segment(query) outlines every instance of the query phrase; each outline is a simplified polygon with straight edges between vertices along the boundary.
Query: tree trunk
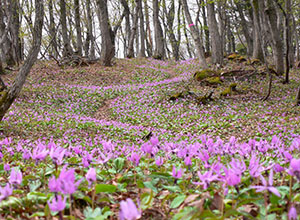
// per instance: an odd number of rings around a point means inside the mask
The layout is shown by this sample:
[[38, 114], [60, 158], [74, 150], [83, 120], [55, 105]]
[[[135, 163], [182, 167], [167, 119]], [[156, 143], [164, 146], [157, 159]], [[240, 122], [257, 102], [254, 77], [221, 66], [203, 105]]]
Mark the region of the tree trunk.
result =
[[237, 10], [239, 14], [240, 20], [241, 18], [241, 23], [242, 31], [247, 43], [247, 53], [248, 55], [252, 55], [253, 53], [253, 39], [251, 35], [249, 30], [247, 21], [246, 21], [244, 13], [240, 3], [237, 2], [236, 4]]
[[17, 96], [19, 95], [27, 77], [31, 69], [37, 58], [40, 48], [42, 36], [43, 23], [44, 13], [44, 4], [43, 6], [44, 1], [42, 0], [35, 0], [36, 17], [35, 19], [33, 37], [33, 43], [28, 55], [24, 63], [19, 71], [17, 76], [12, 85], [7, 92], [6, 90], [5, 90], [0, 99], [0, 120], [1, 122], [5, 114], [8, 110], [14, 101]]
[[12, 23], [10, 29], [12, 45], [13, 47], [11, 48], [13, 52], [13, 56], [14, 58], [15, 64], [19, 64], [21, 62], [22, 58], [22, 45], [19, 33], [20, 29], [20, 22], [19, 15], [21, 14], [20, 12], [20, 8], [19, 1], [15, 0], [11, 1], [10, 0], [11, 7], [10, 5], [12, 16]]
[[149, 10], [147, 2], [147, 0], [144, 0], [144, 8], [145, 14], [146, 26], [147, 38], [146, 36], [147, 51], [148, 57], [152, 57], [153, 53], [153, 45], [151, 33], [150, 22], [149, 14]]
[[159, 19], [159, 9], [158, 0], [153, 0], [153, 22], [154, 26], [155, 44], [155, 49], [153, 57], [156, 59], [164, 59], [165, 57], [165, 50], [163, 36], [163, 32]]
[[77, 51], [80, 56], [82, 56], [82, 43], [83, 45], [82, 40], [81, 30], [80, 19], [80, 7], [79, 0], [74, 0], [75, 14], [75, 23], [76, 33], [77, 43], [76, 41], [77, 45]]
[[[0, 48], [2, 52], [0, 55], [1, 55], [0, 59], [1, 59], [9, 66], [14, 66], [17, 62], [14, 56], [14, 52], [13, 45], [11, 38], [10, 37], [9, 38], [11, 29], [13, 17], [14, 16], [6, 3], [7, 2], [4, 2], [0, 1], [0, 30], [1, 34], [0, 41]], [[7, 19], [7, 23], [5, 25], [5, 18]]]
[[138, 20], [139, 9], [138, 5], [139, 7], [138, 1], [140, 0], [135, 0], [136, 5], [135, 12], [133, 20], [133, 25], [129, 41], [127, 57], [129, 58], [133, 58], [134, 56], [134, 41], [137, 30]]
[[292, 14], [291, 0], [285, 0], [285, 6], [286, 18], [285, 31], [287, 31], [287, 33], [285, 33], [285, 37], [289, 38], [285, 41], [289, 44], [289, 52], [288, 50], [289, 58], [289, 67], [291, 67], [291, 69], [294, 65], [295, 57], [295, 53], [293, 41], [293, 37], [294, 33], [291, 24], [291, 12]]
[[97, 0], [98, 7], [100, 14], [100, 26], [102, 41], [101, 60], [102, 64], [105, 66], [111, 66], [112, 64], [111, 62], [113, 57], [115, 56], [115, 46], [113, 40], [113, 33], [111, 29], [111, 27], [109, 23], [109, 17], [108, 13], [107, 0]]
[[207, 64], [205, 59], [203, 46], [201, 41], [199, 31], [195, 25], [194, 25], [188, 8], [187, 1], [188, 0], [181, 0], [186, 19], [190, 27], [191, 32], [193, 39], [194, 40], [197, 52], [197, 56], [199, 59], [200, 63], [203, 67], [204, 68], [208, 68]]
[[259, 6], [259, 2], [257, 2], [261, 0], [251, 0], [251, 3], [253, 11], [253, 29], [254, 27], [253, 34], [254, 34], [253, 39], [253, 52], [252, 57], [259, 60], [264, 61], [263, 57], [263, 53], [261, 39], [261, 28], [260, 23]]
[[87, 29], [87, 35], [86, 37], [84, 50], [85, 52], [85, 56], [90, 58], [91, 59], [95, 59], [95, 48], [93, 32], [93, 23], [91, 7], [91, 2], [92, 1], [88, 0], [86, 2], [87, 24], [88, 22]]
[[65, 0], [60, 0], [60, 15], [62, 30], [63, 46], [63, 56], [69, 56], [73, 54], [73, 51], [71, 46], [70, 41], [68, 34], [67, 22], [66, 17], [67, 19], [66, 10], [66, 5]]
[[58, 55], [58, 48], [57, 44], [56, 35], [55, 21], [53, 13], [53, 0], [49, 0], [48, 3], [50, 25], [49, 30], [51, 38], [52, 38], [50, 44], [51, 44], [50, 55], [57, 59]]
[[176, 1], [172, 0], [170, 4], [170, 8], [169, 11], [167, 11], [166, 4], [164, 4], [164, 10], [166, 15], [167, 21], [167, 31], [170, 41], [172, 47], [173, 55], [173, 56], [175, 60], [179, 60], [179, 43], [176, 38], [174, 33], [174, 29], [173, 24], [174, 26], [175, 12], [175, 2]]
[[137, 56], [142, 57], [146, 57], [145, 50], [146, 50], [145, 47], [145, 38], [144, 21], [144, 17], [142, 4], [142, 0], [138, 0], [139, 6], [139, 10], [140, 26], [140, 41], [141, 45], [139, 53], [139, 55]]
[[206, 13], [206, 9], [204, 5], [202, 3], [201, 9], [202, 7], [202, 15], [204, 28], [205, 42], [205, 48], [207, 53], [211, 52], [210, 51], [210, 33], [209, 31], [207, 18]]
[[267, 8], [265, 11], [268, 19], [271, 35], [274, 54], [274, 62], [276, 66], [276, 71], [279, 75], [284, 73], [284, 62], [283, 43], [283, 39], [279, 36], [281, 36], [281, 33], [277, 25], [277, 19], [276, 10], [272, 0], [268, 0], [267, 3]]
[[121, 3], [124, 9], [125, 15], [125, 40], [124, 44], [125, 48], [125, 56], [127, 56], [127, 54], [128, 46], [131, 34], [130, 16], [130, 10], [128, 4], [126, 0], [121, 0]]
[[212, 62], [215, 64], [223, 64], [223, 48], [221, 42], [222, 42], [221, 37], [218, 30], [218, 26], [215, 15], [215, 7], [213, 2], [209, 2], [208, 0], [207, 5], [207, 11], [208, 17], [209, 31], [211, 36], [212, 54]]

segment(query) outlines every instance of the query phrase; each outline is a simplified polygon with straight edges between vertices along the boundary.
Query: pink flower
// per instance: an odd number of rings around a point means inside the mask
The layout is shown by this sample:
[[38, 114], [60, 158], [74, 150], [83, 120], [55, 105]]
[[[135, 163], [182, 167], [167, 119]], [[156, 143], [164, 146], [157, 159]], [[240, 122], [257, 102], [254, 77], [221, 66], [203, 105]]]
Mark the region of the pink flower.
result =
[[5, 199], [11, 195], [12, 195], [13, 190], [11, 186], [9, 185], [11, 184], [6, 184], [6, 186], [2, 188], [1, 186], [0, 189], [0, 202]]
[[96, 172], [95, 168], [90, 168], [87, 173], [86, 176], [85, 176], [89, 184], [90, 186], [91, 184], [92, 183], [96, 181]]
[[297, 218], [297, 211], [295, 207], [293, 206], [292, 206], [289, 211], [288, 214], [288, 219], [291, 220], [297, 220], [298, 216]]
[[12, 169], [11, 174], [9, 179], [9, 183], [13, 185], [20, 185], [22, 182], [22, 172], [18, 170], [17, 172], [15, 169]]
[[194, 25], [196, 24], [193, 23], [189, 24], [189, 27], [196, 26]]
[[121, 201], [120, 206], [120, 214], [119, 212], [120, 218], [122, 220], [135, 220], [140, 218], [141, 216], [141, 210], [138, 209], [132, 200], [133, 199], [127, 198], [126, 201]]
[[64, 210], [66, 205], [66, 196], [62, 201], [62, 197], [61, 195], [57, 195], [54, 197], [53, 198], [51, 202], [49, 200], [48, 203], [49, 207], [52, 212], [58, 212]]
[[182, 172], [183, 174], [182, 168], [178, 169], [177, 170], [175, 166], [173, 166], [172, 172], [172, 176], [176, 179], [178, 179], [182, 177]]
[[297, 159], [293, 158], [290, 163], [290, 168], [288, 172], [291, 175], [296, 176], [299, 181], [300, 179], [300, 159]]

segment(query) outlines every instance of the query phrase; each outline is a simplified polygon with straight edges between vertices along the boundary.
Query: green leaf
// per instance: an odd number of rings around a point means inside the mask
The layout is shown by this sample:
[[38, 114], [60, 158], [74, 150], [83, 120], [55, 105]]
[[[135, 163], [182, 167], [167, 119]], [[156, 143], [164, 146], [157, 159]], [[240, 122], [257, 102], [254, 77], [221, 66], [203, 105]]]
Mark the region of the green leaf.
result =
[[37, 212], [33, 214], [28, 218], [40, 217], [44, 217], [45, 215], [45, 213], [43, 212]]
[[40, 180], [38, 180], [31, 182], [29, 185], [30, 191], [32, 192], [37, 190], [42, 184]]
[[151, 183], [153, 182], [144, 182], [144, 186], [147, 188], [153, 189], [152, 190], [156, 193], [158, 193], [158, 191], [156, 187]]
[[267, 215], [267, 218], [265, 219], [270, 220], [276, 220], [276, 213], [271, 214]]
[[177, 186], [169, 186], [163, 185], [163, 188], [169, 190], [173, 192], [180, 192], [181, 191], [180, 187], [176, 185]]
[[153, 172], [153, 173], [149, 175], [149, 177], [154, 178], [166, 179], [167, 180], [172, 179], [172, 176], [168, 173]]
[[123, 158], [118, 158], [114, 160], [115, 169], [119, 172], [122, 171], [125, 163], [125, 159]]
[[115, 185], [105, 184], [97, 184], [95, 187], [95, 192], [98, 193], [103, 192], [108, 193], [112, 193], [116, 192], [117, 187]]
[[186, 197], [187, 196], [183, 194], [178, 196], [172, 201], [172, 202], [170, 206], [170, 208], [174, 209], [180, 206], [184, 201]]

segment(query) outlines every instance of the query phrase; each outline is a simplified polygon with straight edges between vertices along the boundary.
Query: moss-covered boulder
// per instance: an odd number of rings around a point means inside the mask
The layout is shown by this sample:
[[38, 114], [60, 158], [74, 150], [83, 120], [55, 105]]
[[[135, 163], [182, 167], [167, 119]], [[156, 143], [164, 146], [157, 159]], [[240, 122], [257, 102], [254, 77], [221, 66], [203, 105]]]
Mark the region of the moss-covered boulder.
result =
[[234, 61], [243, 62], [247, 61], [247, 58], [236, 53], [232, 53], [234, 54], [230, 54], [227, 58], [228, 58], [228, 60]]
[[170, 96], [169, 100], [174, 101], [178, 99], [178, 98], [182, 98], [184, 96], [183, 92], [179, 92], [177, 93], [173, 94], [175, 95]]
[[198, 104], [202, 104], [205, 105], [209, 103], [211, 101], [213, 101], [212, 94], [213, 96], [213, 91], [210, 92], [210, 93], [203, 96], [196, 97], [198, 98], [196, 100]]
[[260, 65], [261, 63], [262, 62], [258, 59], [251, 59], [247, 61], [247, 64], [252, 65]]
[[216, 76], [217, 74], [217, 72], [213, 70], [209, 69], [203, 69], [205, 70], [195, 72], [194, 77], [195, 80], [200, 81], [201, 81], [209, 77]]
[[221, 77], [209, 77], [205, 79], [204, 78], [204, 83], [205, 81], [206, 85], [214, 87], [216, 87], [221, 84], [222, 84], [222, 82], [220, 78]]
[[229, 61], [230, 60], [236, 60], [239, 56], [240, 58], [240, 55], [236, 53], [232, 53], [234, 54], [231, 54], [227, 57]]
[[221, 96], [229, 96], [239, 91], [237, 90], [236, 86], [237, 88], [237, 83], [233, 83], [228, 86], [230, 87], [228, 87], [221, 92], [220, 95]]

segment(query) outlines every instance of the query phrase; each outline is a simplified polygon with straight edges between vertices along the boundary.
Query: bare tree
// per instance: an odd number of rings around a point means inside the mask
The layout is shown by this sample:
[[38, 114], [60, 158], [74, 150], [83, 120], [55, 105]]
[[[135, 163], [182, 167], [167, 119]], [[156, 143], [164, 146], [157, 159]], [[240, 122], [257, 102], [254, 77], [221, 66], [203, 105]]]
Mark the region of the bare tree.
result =
[[107, 4], [107, 0], [97, 0], [98, 8], [98, 9], [100, 13], [100, 26], [102, 41], [101, 45], [102, 47], [101, 54], [101, 58], [100, 56], [101, 61], [104, 66], [111, 66], [112, 64], [112, 59], [115, 55], [114, 35], [109, 22], [108, 8]]
[[62, 30], [63, 46], [63, 56], [68, 56], [73, 54], [73, 50], [70, 43], [70, 39], [68, 34], [67, 21], [66, 4], [65, 0], [60, 0], [60, 17]]
[[223, 48], [221, 42], [222, 42], [220, 34], [218, 30], [218, 24], [216, 20], [215, 14], [215, 7], [214, 2], [208, 1], [207, 2], [207, 11], [208, 17], [209, 31], [211, 36], [212, 56], [212, 62], [215, 64], [223, 64]]
[[34, 23], [33, 42], [31, 48], [27, 57], [24, 63], [20, 69], [12, 85], [8, 90], [4, 90], [1, 94], [0, 103], [0, 122], [16, 98], [20, 93], [28, 75], [31, 69], [37, 58], [40, 48], [42, 36], [43, 23], [44, 15], [44, 0], [35, 0], [36, 17]]
[[79, 55], [82, 55], [82, 47], [83, 43], [82, 42], [82, 36], [81, 31], [82, 33], [80, 22], [81, 18], [80, 20], [80, 9], [79, 0], [74, 0], [75, 17], [75, 25], [76, 31], [77, 43], [76, 41], [77, 45], [77, 51]]
[[159, 18], [159, 9], [158, 0], [153, 0], [153, 22], [154, 26], [155, 44], [155, 49], [153, 57], [156, 59], [164, 59], [165, 57], [165, 49], [164, 45], [163, 32]]
[[192, 36], [195, 43], [196, 48], [197, 52], [197, 57], [199, 58], [201, 65], [205, 68], [207, 68], [208, 67], [205, 59], [203, 46], [202, 42], [200, 38], [200, 34], [199, 31], [195, 26], [192, 20], [186, 0], [181, 0], [182, 4], [185, 14], [186, 19], [189, 24]]

